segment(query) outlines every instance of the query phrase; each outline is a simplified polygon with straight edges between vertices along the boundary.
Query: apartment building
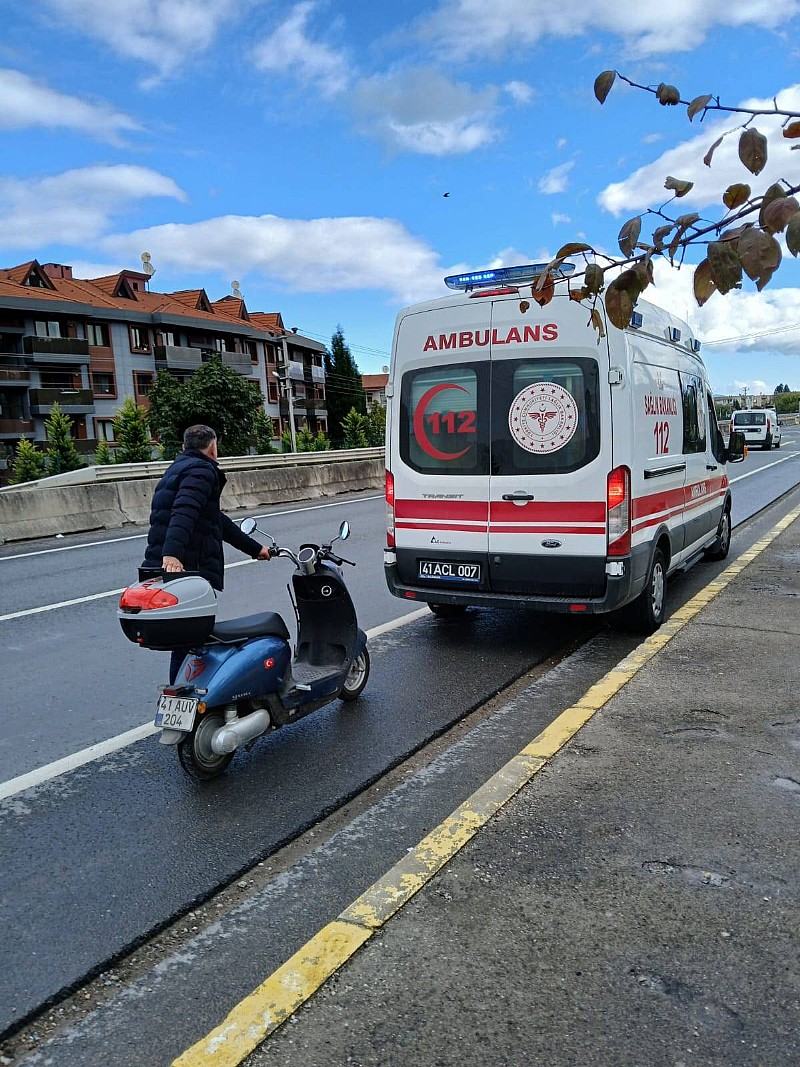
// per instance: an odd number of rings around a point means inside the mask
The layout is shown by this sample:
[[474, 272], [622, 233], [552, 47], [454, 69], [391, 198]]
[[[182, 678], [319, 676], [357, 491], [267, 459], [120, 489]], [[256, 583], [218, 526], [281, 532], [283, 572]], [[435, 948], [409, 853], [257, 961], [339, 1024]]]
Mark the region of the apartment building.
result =
[[289, 408], [288, 389], [292, 390], [296, 429], [306, 426], [313, 432], [328, 431], [323, 356], [325, 346], [285, 328], [280, 313], [249, 312], [240, 294], [211, 301], [204, 289], [160, 293], [150, 290], [148, 274], [128, 269], [104, 278], [74, 279], [71, 266], [33, 261], [0, 271], [0, 478], [21, 437], [44, 442], [44, 423], [55, 401], [70, 418], [78, 451], [91, 454], [100, 440], [113, 441], [113, 417], [127, 396], [146, 408], [150, 388], [158, 371], [165, 370], [181, 380], [187, 378], [215, 351], [228, 366], [259, 385], [277, 434], [288, 428]]
[[361, 376], [362, 384], [366, 397], [366, 402], [368, 410], [377, 405], [379, 405], [385, 408], [387, 403], [386, 393], [386, 389], [388, 381], [388, 367], [380, 374], [364, 374]]

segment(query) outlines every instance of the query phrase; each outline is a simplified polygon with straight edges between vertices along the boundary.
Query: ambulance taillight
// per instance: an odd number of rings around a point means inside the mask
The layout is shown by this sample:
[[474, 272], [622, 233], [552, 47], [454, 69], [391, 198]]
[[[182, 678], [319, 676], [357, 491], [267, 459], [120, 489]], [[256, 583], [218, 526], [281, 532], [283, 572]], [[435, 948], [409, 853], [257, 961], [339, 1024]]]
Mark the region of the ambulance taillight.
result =
[[629, 555], [631, 546], [631, 519], [630, 492], [631, 480], [629, 467], [619, 466], [609, 473], [607, 483], [608, 545], [608, 557], [617, 557]]
[[386, 548], [395, 550], [395, 519], [394, 506], [395, 502], [394, 485], [394, 479], [392, 473], [387, 469], [385, 479], [385, 493], [387, 509], [386, 512]]

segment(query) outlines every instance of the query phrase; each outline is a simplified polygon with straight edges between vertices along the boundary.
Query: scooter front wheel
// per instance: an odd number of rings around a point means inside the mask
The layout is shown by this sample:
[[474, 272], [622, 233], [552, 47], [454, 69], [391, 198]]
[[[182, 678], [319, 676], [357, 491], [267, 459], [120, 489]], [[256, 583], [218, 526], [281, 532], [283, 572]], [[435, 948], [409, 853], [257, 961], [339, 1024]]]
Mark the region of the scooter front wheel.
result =
[[177, 754], [182, 767], [189, 776], [197, 780], [204, 781], [212, 780], [224, 772], [232, 760], [234, 753], [219, 755], [211, 749], [211, 737], [215, 731], [225, 724], [221, 715], [212, 713], [201, 717], [192, 731], [177, 743]]
[[356, 700], [360, 695], [366, 685], [370, 671], [370, 658], [367, 648], [353, 661], [339, 695], [340, 699], [347, 702]]

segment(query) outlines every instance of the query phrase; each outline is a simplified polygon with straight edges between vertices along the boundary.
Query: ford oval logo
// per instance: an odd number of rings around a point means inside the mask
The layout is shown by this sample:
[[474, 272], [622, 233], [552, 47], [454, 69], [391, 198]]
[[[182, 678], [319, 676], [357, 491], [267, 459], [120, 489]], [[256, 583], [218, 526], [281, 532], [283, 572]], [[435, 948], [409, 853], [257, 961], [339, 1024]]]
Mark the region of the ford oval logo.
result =
[[562, 542], [558, 540], [543, 540], [541, 543], [541, 547], [549, 549], [556, 549], [562, 547]]

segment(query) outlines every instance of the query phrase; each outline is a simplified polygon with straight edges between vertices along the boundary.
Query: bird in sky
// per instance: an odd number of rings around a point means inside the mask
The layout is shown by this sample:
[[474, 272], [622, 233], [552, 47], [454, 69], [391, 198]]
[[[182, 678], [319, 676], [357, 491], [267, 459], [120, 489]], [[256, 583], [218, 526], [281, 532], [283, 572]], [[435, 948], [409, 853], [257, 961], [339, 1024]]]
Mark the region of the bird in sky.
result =
[[443, 192], [443, 197], [445, 197], [445, 198], [450, 196], [449, 192], [445, 192], [444, 194]]

